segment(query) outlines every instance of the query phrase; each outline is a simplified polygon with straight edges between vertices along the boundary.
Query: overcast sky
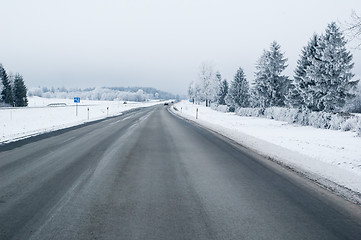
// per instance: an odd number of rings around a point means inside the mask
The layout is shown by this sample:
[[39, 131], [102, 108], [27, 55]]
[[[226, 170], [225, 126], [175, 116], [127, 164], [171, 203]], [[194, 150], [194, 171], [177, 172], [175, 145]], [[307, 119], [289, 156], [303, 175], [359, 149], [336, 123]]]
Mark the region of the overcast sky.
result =
[[[289, 61], [285, 74], [292, 75], [302, 47], [306, 44], [314, 32], [322, 33], [331, 21], [342, 22], [349, 21], [353, 9], [361, 15], [361, 0], [316, 0], [286, 1], [196, 0], [97, 0], [0, 0], [1, 11], [0, 16], [0, 61], [8, 72], [18, 72], [22, 74], [28, 87], [41, 86], [69, 87], [124, 86], [148, 86], [175, 93], [186, 94], [189, 82], [197, 77], [200, 64], [205, 61], [212, 61], [225, 79], [231, 80], [239, 66], [243, 67], [249, 81], [254, 80], [255, 62], [274, 39], [279, 43]], [[351, 50], [354, 55], [355, 68], [354, 73], [361, 77], [361, 50]]]

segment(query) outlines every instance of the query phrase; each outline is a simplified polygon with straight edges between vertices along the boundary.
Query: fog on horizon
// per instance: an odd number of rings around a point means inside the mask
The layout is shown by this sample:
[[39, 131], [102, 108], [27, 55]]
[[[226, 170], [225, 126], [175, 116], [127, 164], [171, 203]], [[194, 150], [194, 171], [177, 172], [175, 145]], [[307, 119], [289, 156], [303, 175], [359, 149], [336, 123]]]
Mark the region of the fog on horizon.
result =
[[[91, 1], [79, 0], [75, 1], [19, 0], [4, 0], [1, 4], [2, 12], [0, 16], [2, 31], [0, 41], [0, 61], [8, 72], [21, 73], [28, 87], [42, 86], [51, 87], [85, 88], [100, 86], [118, 87], [136, 86], [153, 87], [176, 94], [186, 94], [189, 83], [196, 78], [201, 63], [205, 61], [213, 62], [224, 78], [231, 81], [238, 67], [243, 68], [249, 81], [253, 81], [256, 61], [275, 39], [288, 59], [288, 67], [284, 73], [292, 76], [302, 47], [306, 45], [313, 33], [321, 34], [330, 22], [335, 21], [339, 26], [350, 20], [352, 9], [361, 14], [361, 0], [329, 1], [254, 1], [250, 2], [236, 1], [215, 1], [199, 0], [169, 1], [163, 0], [147, 1], [143, 0], [129, 1]], [[354, 73], [361, 78], [361, 51], [352, 48], [357, 42], [350, 42], [349, 49], [354, 55]]]

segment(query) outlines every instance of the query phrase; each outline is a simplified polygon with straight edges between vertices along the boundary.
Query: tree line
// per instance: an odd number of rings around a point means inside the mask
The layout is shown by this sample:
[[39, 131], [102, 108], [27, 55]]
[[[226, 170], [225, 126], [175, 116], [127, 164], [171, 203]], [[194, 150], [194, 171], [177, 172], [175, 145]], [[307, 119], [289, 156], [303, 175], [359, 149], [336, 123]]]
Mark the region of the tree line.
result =
[[172, 99], [176, 99], [180, 97], [167, 92], [161, 91], [157, 89], [148, 87], [101, 87], [81, 89], [82, 88], [74, 88], [68, 89], [64, 87], [58, 88], [50, 87], [52, 88], [42, 87], [33, 87], [28, 90], [28, 96], [31, 97], [36, 96], [40, 97], [49, 98], [71, 99], [76, 96], [82, 99], [91, 100], [97, 100], [120, 101], [118, 100], [127, 101], [136, 101], [140, 102], [150, 100]]
[[359, 80], [353, 80], [354, 75], [352, 71], [354, 64], [352, 61], [352, 54], [346, 48], [346, 41], [342, 32], [335, 22], [331, 22], [327, 27], [324, 33], [320, 35], [314, 34], [302, 51], [292, 78], [281, 73], [287, 68], [287, 59], [281, 50], [281, 46], [276, 41], [272, 42], [269, 49], [263, 52], [256, 64], [256, 69], [254, 81], [251, 86], [240, 66], [230, 84], [226, 80], [222, 78], [220, 72], [214, 72], [210, 64], [204, 63], [201, 67], [198, 79], [192, 82], [189, 87], [188, 94], [190, 98], [193, 102], [205, 102], [208, 107], [212, 102], [221, 105], [228, 105], [230, 112], [236, 108], [253, 107], [267, 108], [268, 107], [289, 107], [298, 108], [302, 110], [332, 112], [341, 111], [345, 105], [346, 101], [353, 99], [355, 96], [355, 90]]
[[0, 64], [0, 73], [1, 87], [0, 85], [1, 93], [1, 97], [0, 99], [1, 105], [5, 106], [24, 107], [28, 105], [27, 94], [27, 89], [24, 82], [23, 77], [23, 76], [18, 73], [14, 75], [8, 75], [2, 64]]

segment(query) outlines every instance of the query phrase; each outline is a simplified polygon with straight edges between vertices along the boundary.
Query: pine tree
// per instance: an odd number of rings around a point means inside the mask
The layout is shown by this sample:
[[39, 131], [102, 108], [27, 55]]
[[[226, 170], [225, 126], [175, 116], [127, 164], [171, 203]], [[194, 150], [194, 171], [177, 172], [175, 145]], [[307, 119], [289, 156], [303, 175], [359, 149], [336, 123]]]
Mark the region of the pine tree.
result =
[[285, 97], [288, 92], [289, 86], [289, 80], [287, 76], [281, 75], [282, 71], [288, 66], [286, 64], [287, 58], [284, 58], [284, 54], [280, 50], [280, 45], [274, 41], [271, 45], [269, 51], [264, 51], [258, 62], [256, 66], [257, 71], [255, 80], [254, 89], [255, 98], [257, 99], [258, 105], [262, 107], [279, 106], [285, 106]]
[[222, 105], [226, 105], [225, 98], [227, 96], [228, 92], [228, 82], [225, 78], [220, 84], [217, 96], [218, 96], [218, 104]]
[[248, 107], [249, 105], [249, 100], [250, 96], [249, 89], [249, 84], [244, 73], [243, 69], [240, 67], [237, 71], [231, 84], [228, 95], [227, 96], [227, 104], [231, 106], [232, 107]]
[[289, 85], [289, 90], [286, 96], [284, 97], [286, 98], [285, 101], [287, 106], [291, 107], [298, 108], [296, 107], [302, 108], [303, 105], [304, 107], [304, 102], [301, 95], [300, 96], [300, 92], [296, 84], [294, 78]]
[[311, 110], [315, 110], [314, 97], [313, 99], [314, 93], [312, 87], [316, 83], [311, 79], [306, 76], [306, 71], [307, 73], [309, 67], [313, 64], [312, 62], [316, 55], [316, 50], [320, 40], [319, 41], [320, 37], [315, 33], [307, 45], [302, 49], [302, 53], [299, 60], [297, 62], [297, 66], [295, 72], [294, 78], [290, 85], [289, 92], [286, 98], [289, 105], [293, 107], [306, 107]]
[[14, 101], [13, 100], [13, 96], [11, 84], [5, 69], [3, 67], [1, 63], [0, 65], [0, 77], [3, 87], [1, 93], [1, 101], [12, 106], [13, 106]]
[[20, 74], [16, 74], [15, 76], [14, 83], [14, 105], [17, 107], [23, 107], [28, 105], [27, 94], [27, 90], [23, 80], [23, 78]]
[[340, 110], [345, 104], [347, 98], [352, 98], [353, 96], [350, 91], [352, 89], [357, 85], [358, 81], [351, 81], [354, 75], [351, 71], [353, 67], [352, 54], [347, 50], [345, 46], [347, 42], [340, 30], [333, 21], [327, 28], [325, 34], [321, 38], [316, 50], [316, 54], [312, 60], [312, 64], [307, 69], [306, 74], [306, 78], [310, 79], [310, 81], [314, 82], [314, 85], [310, 85], [310, 88], [313, 93], [313, 102], [316, 107], [316, 110], [321, 111], [331, 111]]

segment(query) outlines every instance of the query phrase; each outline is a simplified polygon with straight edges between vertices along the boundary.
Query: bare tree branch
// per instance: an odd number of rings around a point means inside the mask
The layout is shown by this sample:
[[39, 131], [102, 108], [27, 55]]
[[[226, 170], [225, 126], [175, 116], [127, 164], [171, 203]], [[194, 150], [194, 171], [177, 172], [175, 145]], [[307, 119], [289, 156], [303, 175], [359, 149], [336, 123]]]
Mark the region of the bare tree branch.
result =
[[357, 12], [353, 10], [351, 16], [351, 21], [344, 24], [343, 25], [344, 32], [352, 42], [354, 40], [358, 41], [356, 48], [361, 49], [361, 16], [356, 13]]

